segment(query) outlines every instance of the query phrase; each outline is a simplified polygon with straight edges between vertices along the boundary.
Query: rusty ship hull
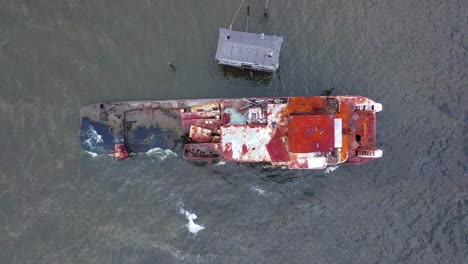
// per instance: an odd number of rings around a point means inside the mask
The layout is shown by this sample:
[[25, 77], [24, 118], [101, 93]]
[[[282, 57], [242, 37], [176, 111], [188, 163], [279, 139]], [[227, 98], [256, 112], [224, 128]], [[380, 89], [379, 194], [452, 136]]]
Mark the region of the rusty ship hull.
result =
[[269, 163], [275, 166], [284, 166], [291, 169], [323, 169], [329, 166], [354, 165], [361, 164], [382, 157], [382, 151], [376, 146], [376, 113], [382, 111], [382, 105], [362, 96], [306, 96], [302, 97], [289, 97], [182, 100], [104, 102], [81, 107], [81, 145], [85, 150], [99, 154], [110, 154], [119, 159], [125, 159], [132, 153], [145, 152], [153, 148], [178, 149], [183, 158], [189, 160], [215, 162], [220, 161]]

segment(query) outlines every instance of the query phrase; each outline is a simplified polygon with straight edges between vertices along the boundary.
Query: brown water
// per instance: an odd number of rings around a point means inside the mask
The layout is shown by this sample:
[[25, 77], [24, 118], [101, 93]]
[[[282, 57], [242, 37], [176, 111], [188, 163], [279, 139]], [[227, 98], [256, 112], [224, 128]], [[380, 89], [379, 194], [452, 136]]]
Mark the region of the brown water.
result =
[[[284, 36], [280, 72], [272, 76], [222, 69], [213, 61], [219, 27], [228, 27], [240, 1], [121, 1], [54, 1], [0, 0], [0, 134], [2, 150], [0, 154], [0, 263], [465, 263], [468, 258], [468, 171], [467, 167], [468, 1], [344, 1], [269, 1], [270, 17], [263, 19], [263, 1], [246, 0], [251, 9], [250, 31]], [[384, 105], [384, 111], [378, 115], [378, 144], [385, 154], [381, 160], [358, 167], [340, 168], [328, 174], [321, 171], [293, 171], [232, 164], [197, 167], [173, 156], [143, 155], [120, 163], [104, 157], [92, 158], [79, 147], [79, 109], [82, 105], [108, 100], [315, 95], [335, 86], [335, 94], [353, 94], [366, 96]], [[187, 210], [199, 216], [195, 223], [206, 228], [193, 235], [186, 226], [188, 220], [181, 210]], [[244, 8], [232, 28], [242, 31], [246, 25]], [[177, 67], [176, 73], [169, 70], [168, 61]]]

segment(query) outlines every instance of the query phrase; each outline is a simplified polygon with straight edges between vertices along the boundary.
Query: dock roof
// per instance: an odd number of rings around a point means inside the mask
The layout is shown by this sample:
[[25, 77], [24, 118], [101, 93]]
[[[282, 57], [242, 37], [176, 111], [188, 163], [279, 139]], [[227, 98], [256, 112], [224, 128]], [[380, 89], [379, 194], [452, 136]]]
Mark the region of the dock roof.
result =
[[219, 64], [232, 66], [240, 68], [246, 68], [250, 69], [268, 71], [272, 72], [278, 70], [279, 66], [279, 59], [281, 47], [283, 41], [283, 37], [279, 36], [252, 33], [236, 31], [220, 28], [220, 31], [217, 50], [215, 58]]

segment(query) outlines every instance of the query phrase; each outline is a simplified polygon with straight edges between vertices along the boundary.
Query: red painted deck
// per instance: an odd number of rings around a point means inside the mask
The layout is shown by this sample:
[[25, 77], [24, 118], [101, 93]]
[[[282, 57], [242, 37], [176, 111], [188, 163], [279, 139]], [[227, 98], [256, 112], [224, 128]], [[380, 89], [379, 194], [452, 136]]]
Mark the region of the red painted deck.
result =
[[290, 152], [295, 153], [327, 152], [330, 152], [334, 150], [334, 120], [332, 115], [300, 115], [296, 116], [290, 116], [290, 120], [288, 126], [289, 136], [288, 134], [289, 148]]

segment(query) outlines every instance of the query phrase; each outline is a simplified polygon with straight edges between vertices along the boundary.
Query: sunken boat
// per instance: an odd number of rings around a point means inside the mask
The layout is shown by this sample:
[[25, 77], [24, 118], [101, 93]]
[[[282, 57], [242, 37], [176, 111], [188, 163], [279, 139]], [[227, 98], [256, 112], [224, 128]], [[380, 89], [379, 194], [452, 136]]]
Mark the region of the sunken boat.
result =
[[376, 113], [382, 111], [382, 105], [362, 96], [304, 96], [302, 97], [277, 97], [255, 98], [173, 100], [151, 101], [118, 101], [97, 103], [85, 106], [80, 109], [81, 121], [81, 146], [87, 151], [99, 154], [108, 154], [120, 160], [131, 157], [133, 153], [145, 152], [156, 148], [177, 150], [184, 159], [195, 161], [217, 162], [224, 161], [244, 163], [267, 163], [292, 169], [323, 169], [330, 166], [359, 165], [382, 157], [382, 151], [377, 147], [376, 132]]

